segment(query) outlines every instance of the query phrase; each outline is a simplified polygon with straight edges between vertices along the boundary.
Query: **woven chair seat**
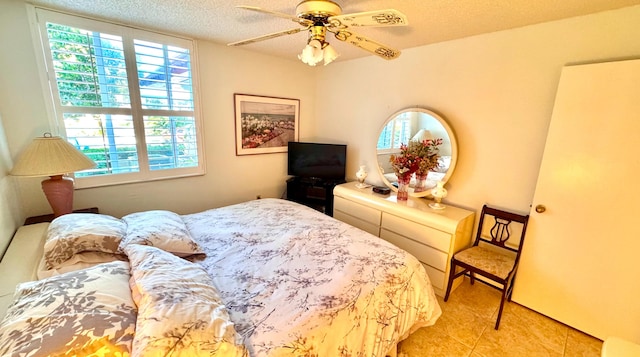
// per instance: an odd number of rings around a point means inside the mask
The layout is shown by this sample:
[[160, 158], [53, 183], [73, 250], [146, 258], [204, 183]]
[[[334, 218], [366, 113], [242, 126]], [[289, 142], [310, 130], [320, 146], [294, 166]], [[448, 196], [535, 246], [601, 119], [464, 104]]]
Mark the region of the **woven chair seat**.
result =
[[502, 279], [506, 279], [515, 266], [515, 256], [511, 256], [489, 249], [479, 246], [475, 246], [455, 254], [455, 259], [463, 263], [476, 267], [476, 268], [489, 273]]

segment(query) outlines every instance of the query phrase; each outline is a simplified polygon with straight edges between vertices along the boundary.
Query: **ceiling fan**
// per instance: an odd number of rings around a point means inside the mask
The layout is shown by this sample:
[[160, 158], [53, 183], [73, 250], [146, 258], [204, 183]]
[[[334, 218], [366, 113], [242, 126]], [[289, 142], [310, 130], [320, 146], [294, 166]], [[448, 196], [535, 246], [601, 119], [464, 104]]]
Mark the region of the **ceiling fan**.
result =
[[388, 60], [395, 59], [400, 55], [400, 51], [353, 32], [350, 28], [356, 27], [375, 26], [404, 26], [408, 25], [407, 17], [399, 11], [392, 9], [343, 14], [340, 6], [332, 0], [304, 0], [297, 5], [295, 16], [251, 6], [240, 5], [236, 7], [248, 10], [267, 14], [291, 20], [298, 23], [300, 27], [268, 34], [227, 44], [231, 46], [239, 46], [279, 37], [298, 33], [305, 30], [309, 32], [307, 44], [298, 58], [312, 67], [323, 60], [325, 65], [336, 59], [339, 55], [326, 40], [327, 31], [334, 34], [335, 38], [341, 41], [346, 42]]

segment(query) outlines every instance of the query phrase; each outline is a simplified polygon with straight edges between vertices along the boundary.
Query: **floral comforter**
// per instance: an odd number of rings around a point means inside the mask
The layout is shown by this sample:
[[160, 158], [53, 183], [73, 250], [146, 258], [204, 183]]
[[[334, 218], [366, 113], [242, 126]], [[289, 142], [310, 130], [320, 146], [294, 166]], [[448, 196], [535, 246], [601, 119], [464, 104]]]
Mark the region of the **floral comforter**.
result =
[[18, 284], [12, 305], [0, 323], [0, 356], [142, 356], [222, 356], [226, 357], [265, 356], [341, 356], [382, 357], [417, 328], [433, 324], [441, 312], [424, 269], [414, 257], [385, 241], [306, 207], [284, 200], [264, 199], [183, 216], [167, 211], [149, 211], [131, 214], [120, 219], [92, 214], [60, 216], [49, 226], [43, 264], [48, 258], [52, 271], [71, 270], [36, 281]]
[[263, 199], [182, 216], [192, 236], [205, 250], [206, 258], [198, 262], [207, 271], [228, 311], [238, 333], [252, 356], [383, 356], [401, 340], [420, 327], [432, 325], [441, 313], [427, 275], [418, 260], [404, 251], [381, 239], [301, 205], [279, 199]]
[[58, 275], [42, 280], [20, 284], [16, 292], [16, 299], [0, 324], [0, 356], [51, 357], [89, 356], [94, 357], [186, 357], [207, 356], [246, 357], [248, 353], [208, 275], [201, 267], [155, 247], [133, 244], [124, 248], [130, 262], [116, 261]]

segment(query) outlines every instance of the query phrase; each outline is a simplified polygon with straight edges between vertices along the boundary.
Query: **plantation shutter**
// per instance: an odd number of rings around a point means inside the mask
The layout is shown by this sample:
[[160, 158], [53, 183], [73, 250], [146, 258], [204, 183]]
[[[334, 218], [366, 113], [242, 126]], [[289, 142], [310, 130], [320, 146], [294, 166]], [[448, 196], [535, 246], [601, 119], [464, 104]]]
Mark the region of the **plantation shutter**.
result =
[[49, 79], [54, 107], [69, 142], [96, 162], [96, 168], [76, 173], [77, 178], [96, 178], [101, 176], [120, 175], [130, 177], [123, 181], [136, 181], [203, 172], [195, 105], [191, 41], [180, 39], [162, 41], [166, 36], [65, 15], [37, 8], [40, 29], [44, 29], [43, 44], [49, 72]]

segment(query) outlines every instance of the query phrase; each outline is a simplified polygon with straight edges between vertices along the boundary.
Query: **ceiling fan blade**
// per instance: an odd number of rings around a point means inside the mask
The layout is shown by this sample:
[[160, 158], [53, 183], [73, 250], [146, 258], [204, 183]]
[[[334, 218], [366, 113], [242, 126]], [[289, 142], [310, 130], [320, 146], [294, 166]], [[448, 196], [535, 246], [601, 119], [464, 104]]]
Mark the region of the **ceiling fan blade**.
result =
[[328, 18], [328, 21], [331, 26], [338, 27], [351, 27], [374, 26], [404, 26], [408, 25], [408, 18], [402, 13], [394, 9], [387, 9], [385, 10], [381, 10], [355, 13], [332, 16]]
[[372, 53], [387, 60], [391, 60], [399, 57], [401, 53], [400, 51], [392, 48], [383, 44], [377, 42], [366, 37], [352, 32], [343, 30], [334, 34], [336, 38], [341, 41], [347, 42], [355, 46]]
[[309, 27], [305, 28], [298, 28], [277, 32], [264, 35], [244, 40], [231, 43], [228, 44], [228, 46], [237, 46], [249, 44], [265, 40], [276, 38], [281, 36], [295, 34], [304, 31], [308, 30]]
[[298, 23], [304, 26], [309, 26], [313, 24], [313, 21], [295, 16], [279, 12], [268, 10], [253, 6], [242, 5], [238, 5], [237, 8], [241, 8], [247, 10], [258, 12], [271, 15], [282, 18], [288, 19]]

